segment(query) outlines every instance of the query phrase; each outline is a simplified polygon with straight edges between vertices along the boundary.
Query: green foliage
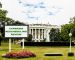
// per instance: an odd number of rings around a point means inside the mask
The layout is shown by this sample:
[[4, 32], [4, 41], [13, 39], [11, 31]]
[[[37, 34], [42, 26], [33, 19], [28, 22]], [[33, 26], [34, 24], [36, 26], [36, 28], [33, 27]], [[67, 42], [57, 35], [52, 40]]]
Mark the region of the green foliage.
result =
[[[7, 11], [6, 10], [0, 10], [0, 20], [1, 22], [5, 20]], [[1, 36], [0, 36], [0, 45], [1, 45], [1, 42], [3, 37], [2, 35], [3, 35], [3, 28], [2, 27], [0, 27]], [[2, 37], [1, 36], [2, 36]]]
[[70, 23], [75, 23], [75, 16], [71, 18], [70, 17], [70, 22], [68, 23], [72, 24]]
[[0, 10], [0, 21], [5, 21], [7, 12], [6, 10]]
[[32, 35], [30, 33], [26, 39], [29, 43], [30, 42], [32, 41]]
[[75, 37], [75, 27], [71, 29], [72, 37]]
[[0, 8], [2, 8], [2, 5], [0, 1]]
[[10, 22], [14, 21], [14, 20], [8, 17], [6, 17], [7, 13], [7, 11], [5, 10], [0, 9], [0, 20], [1, 22], [6, 21], [4, 22], [12, 21]]
[[60, 34], [59, 29], [52, 28], [50, 31], [49, 35], [50, 41], [61, 41], [61, 37]]
[[61, 36], [62, 36], [64, 40], [69, 41], [69, 34], [70, 32], [74, 35], [71, 36], [75, 36], [74, 34], [75, 34], [74, 30], [75, 31], [74, 27], [75, 29], [75, 24], [71, 23], [70, 24], [66, 24], [61, 27]]
[[56, 29], [53, 28], [49, 31], [54, 32], [55, 32]]
[[0, 10], [0, 17], [6, 17], [7, 11], [5, 10]]

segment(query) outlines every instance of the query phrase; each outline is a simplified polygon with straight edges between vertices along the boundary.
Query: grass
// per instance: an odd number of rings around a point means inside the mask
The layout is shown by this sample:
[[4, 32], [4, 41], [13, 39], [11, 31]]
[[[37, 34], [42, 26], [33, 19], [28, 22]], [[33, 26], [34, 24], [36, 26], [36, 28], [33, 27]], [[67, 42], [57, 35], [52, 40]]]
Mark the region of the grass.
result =
[[[25, 49], [23, 50], [28, 50], [33, 52], [38, 56], [31, 58], [25, 58], [21, 59], [11, 58], [4, 58], [3, 59], [2, 54], [4, 54], [8, 52], [8, 43], [2, 43], [2, 46], [0, 46], [0, 60], [75, 60], [75, 56], [70, 57], [66, 54], [69, 52], [69, 47], [54, 47], [44, 46], [46, 47], [42, 46], [43, 47], [37, 46], [39, 47], [35, 46], [25, 46]], [[52, 53], [52, 52], [55, 53], [63, 53], [65, 55], [61, 56], [44, 56], [44, 53], [49, 53], [47, 52]], [[18, 51], [22, 50], [22, 47], [21, 46], [16, 44], [12, 44], [12, 51]], [[72, 52], [75, 52], [75, 48], [73, 46], [72, 48]]]

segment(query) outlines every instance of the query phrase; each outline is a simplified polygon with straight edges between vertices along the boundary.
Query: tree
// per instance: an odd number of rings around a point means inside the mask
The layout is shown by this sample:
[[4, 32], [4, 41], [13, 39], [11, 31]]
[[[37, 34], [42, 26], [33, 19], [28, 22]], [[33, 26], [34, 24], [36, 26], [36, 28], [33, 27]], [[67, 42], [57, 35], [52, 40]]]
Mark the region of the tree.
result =
[[75, 27], [71, 29], [72, 37], [75, 37]]
[[71, 20], [69, 22], [70, 24], [73, 23], [75, 24], [75, 16], [69, 19]]
[[0, 1], [0, 8], [2, 8], [2, 5]]
[[50, 41], [54, 41], [53, 42], [57, 41], [61, 41], [61, 39], [59, 29], [55, 29], [53, 27], [50, 31], [49, 35]]
[[[4, 20], [5, 20], [6, 15], [7, 11], [5, 10], [1, 10], [0, 8], [0, 19], [0, 23]], [[2, 28], [0, 24], [0, 47], [1, 46], [2, 36]], [[2, 5], [0, 1], [0, 7], [1, 9], [2, 7]]]
[[69, 39], [69, 35], [68, 35], [70, 31], [69, 24], [66, 24], [62, 26], [61, 29], [61, 36], [63, 37], [64, 41], [68, 41]]
[[26, 39], [29, 43], [30, 42], [32, 41], [32, 35], [30, 33]]
[[[10, 23], [7, 21], [12, 21], [12, 19], [7, 17], [6, 18], [7, 12], [8, 11], [0, 9], [0, 34], [1, 32], [0, 41], [0, 45], [1, 43], [1, 42], [4, 36], [3, 37], [4, 33], [4, 28], [5, 22]], [[0, 1], [0, 8], [2, 8], [2, 5]], [[1, 40], [1, 38], [2, 38], [2, 39]]]
[[2, 17], [6, 17], [7, 11], [5, 10], [0, 10], [0, 19]]
[[74, 33], [75, 34], [75, 17], [73, 17], [74, 19], [69, 21], [71, 22], [68, 24], [62, 25], [61, 28], [61, 35], [65, 41], [69, 41], [69, 33], [71, 32], [73, 34], [72, 37], [75, 37]]
[[74, 17], [70, 19], [70, 23], [72, 26], [71, 31], [72, 33], [72, 37], [75, 37], [75, 15]]
[[50, 31], [49, 35], [50, 41], [54, 41], [55, 37], [55, 33], [56, 35], [55, 30], [53, 27]]

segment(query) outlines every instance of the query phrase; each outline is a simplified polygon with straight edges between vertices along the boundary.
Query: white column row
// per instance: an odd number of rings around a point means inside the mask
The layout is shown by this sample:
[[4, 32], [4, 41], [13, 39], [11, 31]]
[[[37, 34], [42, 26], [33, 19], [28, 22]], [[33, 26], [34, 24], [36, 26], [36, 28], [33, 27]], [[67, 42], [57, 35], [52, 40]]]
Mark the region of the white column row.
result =
[[[42, 39], [43, 40], [45, 36], [44, 36], [45, 34], [45, 30], [44, 29], [40, 29], [34, 28], [34, 30], [32, 29], [30, 29], [29, 33], [33, 35], [31, 36], [33, 36], [35, 40], [39, 40]], [[32, 34], [35, 33], [35, 35]], [[38, 30], [38, 34], [37, 32]], [[38, 35], [38, 39], [37, 37]]]

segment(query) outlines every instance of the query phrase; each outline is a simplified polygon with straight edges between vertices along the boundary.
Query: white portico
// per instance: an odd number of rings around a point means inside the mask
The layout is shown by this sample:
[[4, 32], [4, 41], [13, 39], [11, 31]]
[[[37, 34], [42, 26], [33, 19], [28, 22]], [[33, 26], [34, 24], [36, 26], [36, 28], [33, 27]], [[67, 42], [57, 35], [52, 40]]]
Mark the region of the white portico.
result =
[[50, 42], [49, 35], [50, 29], [53, 28], [59, 28], [60, 30], [60, 26], [47, 24], [29, 24], [29, 34], [32, 34], [33, 38], [31, 39], [36, 42], [44, 41], [42, 40], [46, 39], [47, 42]]

